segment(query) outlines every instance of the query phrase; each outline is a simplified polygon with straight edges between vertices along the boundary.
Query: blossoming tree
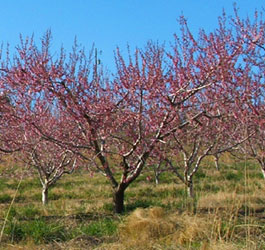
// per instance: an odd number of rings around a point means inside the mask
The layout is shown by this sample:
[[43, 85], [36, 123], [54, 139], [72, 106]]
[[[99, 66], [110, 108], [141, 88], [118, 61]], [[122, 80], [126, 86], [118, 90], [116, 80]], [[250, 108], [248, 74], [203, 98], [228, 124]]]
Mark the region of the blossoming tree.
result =
[[[94, 168], [108, 178], [113, 190], [114, 211], [118, 213], [124, 212], [124, 197], [125, 191], [138, 177], [145, 167], [148, 160], [156, 154], [157, 150], [161, 144], [167, 144], [174, 134], [177, 140], [184, 130], [193, 130], [195, 124], [202, 126], [212, 120], [224, 115], [224, 111], [229, 109], [234, 102], [238, 107], [241, 102], [240, 97], [245, 96], [246, 84], [245, 78], [253, 84], [253, 77], [247, 77], [246, 72], [252, 72], [251, 60], [241, 63], [246, 57], [247, 42], [240, 34], [235, 32], [233, 27], [227, 27], [225, 15], [220, 19], [219, 28], [208, 34], [202, 30], [196, 39], [190, 31], [184, 18], [180, 18], [181, 36], [175, 36], [175, 42], [168, 51], [161, 45], [150, 42], [142, 49], [137, 49], [126, 58], [117, 48], [115, 59], [116, 59], [117, 72], [111, 79], [104, 74], [97, 62], [93, 63], [93, 49], [89, 56], [75, 42], [72, 52], [67, 56], [63, 48], [58, 58], [54, 58], [50, 50], [51, 35], [48, 31], [43, 38], [41, 48], [35, 45], [34, 39], [22, 40], [14, 63], [5, 67], [5, 81], [16, 88], [21, 95], [26, 92], [40, 97], [46, 102], [46, 106], [55, 105], [58, 113], [65, 114], [71, 131], [65, 137], [63, 130], [58, 129], [58, 133], [52, 134], [43, 126], [38, 125], [34, 117], [31, 123], [43, 137], [56, 144], [72, 150], [84, 159], [93, 163]], [[28, 102], [28, 111], [32, 108], [32, 103]], [[238, 29], [240, 24], [235, 22]], [[256, 55], [255, 49], [252, 54]]]

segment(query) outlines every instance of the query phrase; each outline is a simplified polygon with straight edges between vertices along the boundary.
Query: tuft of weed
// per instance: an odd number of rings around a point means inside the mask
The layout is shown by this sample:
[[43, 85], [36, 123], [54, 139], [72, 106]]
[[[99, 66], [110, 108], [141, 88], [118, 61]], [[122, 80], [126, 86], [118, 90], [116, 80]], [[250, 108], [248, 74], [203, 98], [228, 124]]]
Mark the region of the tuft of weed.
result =
[[34, 193], [31, 197], [32, 200], [35, 201], [39, 201], [40, 202], [42, 198], [41, 192], [37, 192], [39, 193]]
[[15, 220], [14, 222], [13, 220], [8, 223], [7, 224], [4, 230], [4, 232], [7, 236], [7, 237], [11, 243], [17, 243], [21, 241], [25, 238], [25, 234], [20, 224], [18, 224]]
[[24, 180], [21, 182], [20, 189], [20, 193], [25, 193], [23, 192], [29, 191], [33, 189], [37, 189], [36, 188], [38, 189], [40, 186], [40, 181], [36, 178], [32, 179], [32, 178]]
[[60, 181], [62, 182], [58, 181], [60, 182], [56, 183], [56, 186], [57, 188], [60, 187], [66, 190], [70, 190], [74, 188], [72, 187], [77, 184], [69, 181], [65, 182]]
[[211, 193], [216, 193], [220, 191], [221, 189], [221, 187], [214, 184], [204, 183], [203, 184], [201, 188], [201, 191]]
[[203, 179], [206, 178], [206, 174], [200, 170], [194, 175], [194, 181], [198, 182], [202, 180], [199, 179]]
[[250, 172], [249, 174], [249, 178], [253, 179], [251, 178], [255, 179], [254, 178], [261, 180], [265, 179], [264, 178], [262, 173], [260, 172]]
[[11, 202], [12, 198], [9, 194], [3, 194], [1, 195], [0, 196], [0, 203], [7, 203]]
[[140, 199], [136, 200], [127, 204], [125, 207], [125, 212], [127, 212], [135, 210], [137, 208], [146, 208], [154, 206], [158, 206], [162, 207], [163, 206], [161, 202], [158, 200], [153, 200], [143, 199], [139, 200]]
[[14, 219], [17, 215], [18, 213], [16, 207], [11, 207], [8, 215], [8, 219], [10, 220]]
[[96, 221], [94, 221], [86, 225], [82, 225], [80, 229], [80, 231], [84, 234], [91, 236], [101, 237], [105, 236], [109, 236], [115, 234], [117, 230], [117, 222], [110, 218], [103, 218], [103, 219]]
[[14, 243], [14, 242], [17, 243], [21, 241], [27, 240], [31, 240], [36, 244], [40, 244], [44, 243], [46, 244], [55, 241], [65, 241], [67, 238], [66, 232], [64, 226], [60, 225], [57, 224], [59, 223], [48, 223], [41, 219], [36, 220], [23, 222], [14, 220], [8, 223], [5, 229], [5, 234], [7, 234], [10, 241]]
[[7, 180], [6, 179], [1, 177], [0, 180], [0, 190], [3, 190], [9, 186], [6, 184]]
[[8, 183], [6, 184], [7, 188], [14, 190], [16, 190], [18, 185], [19, 181], [15, 181], [17, 180], [13, 181], [10, 183]]
[[187, 196], [186, 189], [182, 188], [179, 188], [175, 189], [175, 196], [178, 197], [185, 198]]
[[35, 218], [41, 215], [41, 211], [37, 208], [31, 205], [26, 206], [22, 207], [19, 210], [19, 216], [22, 218], [26, 218], [28, 219]]
[[140, 188], [138, 191], [138, 196], [141, 197], [152, 196], [154, 192], [153, 188], [149, 187], [143, 187], [145, 188]]
[[103, 208], [104, 211], [109, 212], [113, 212], [114, 209], [112, 201], [111, 203], [109, 202], [106, 203], [104, 203]]
[[233, 173], [235, 172], [229, 172], [225, 174], [225, 178], [230, 181], [241, 181], [239, 180], [243, 179], [243, 172]]

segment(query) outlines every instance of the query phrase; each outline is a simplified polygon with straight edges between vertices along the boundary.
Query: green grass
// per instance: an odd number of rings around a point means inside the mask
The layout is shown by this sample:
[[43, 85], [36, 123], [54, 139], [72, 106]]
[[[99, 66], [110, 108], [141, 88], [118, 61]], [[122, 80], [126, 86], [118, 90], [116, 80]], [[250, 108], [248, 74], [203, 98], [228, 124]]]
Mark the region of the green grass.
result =
[[40, 188], [40, 180], [39, 182], [38, 178], [33, 178], [35, 179], [30, 178], [30, 179], [23, 180], [20, 185], [20, 190], [19, 188], [20, 193], [24, 193], [35, 188], [37, 189]]
[[0, 190], [2, 191], [7, 188], [7, 183], [6, 185], [7, 179], [3, 178], [0, 178]]
[[41, 216], [41, 210], [38, 208], [32, 205], [27, 205], [23, 207], [20, 207], [19, 212], [20, 217], [23, 218], [30, 219], [35, 218]]
[[135, 210], [137, 208], [146, 208], [154, 206], [161, 206], [162, 204], [162, 203], [158, 201], [154, 201], [149, 199], [143, 199], [139, 200], [136, 200], [132, 202], [127, 203], [126, 208], [125, 206], [125, 211], [128, 212]]
[[54, 222], [52, 223], [48, 223], [42, 219], [39, 219], [35, 220], [22, 222], [20, 221], [12, 221], [8, 223], [6, 228], [5, 229], [5, 233], [9, 236], [9, 240], [13, 243], [16, 243], [22, 241], [29, 240], [33, 240], [35, 244], [46, 243], [52, 242], [55, 241], [64, 241], [68, 238], [67, 237], [66, 231], [64, 226]]
[[80, 231], [84, 234], [91, 236], [101, 237], [105, 236], [109, 236], [115, 234], [117, 230], [117, 222], [109, 218], [104, 218], [97, 221], [94, 221], [88, 224], [85, 224], [80, 227]]
[[199, 184], [198, 190], [199, 188], [200, 192], [205, 193], [209, 192], [212, 193], [216, 193], [220, 191], [221, 191], [222, 188], [218, 185], [206, 182], [202, 183], [200, 186]]
[[233, 181], [237, 182], [243, 179], [243, 174], [242, 172], [232, 173], [234, 172], [229, 172], [225, 174], [225, 179], [230, 180], [228, 181]]
[[9, 203], [12, 199], [12, 197], [10, 195], [6, 194], [1, 194], [0, 197], [0, 203]]
[[[2, 243], [4, 247], [12, 243], [17, 250], [27, 244], [33, 244], [30, 249], [52, 249], [58, 244], [64, 249], [72, 249], [76, 247], [82, 249], [91, 249], [95, 247], [99, 249], [112, 249], [112, 243], [119, 245], [115, 249], [137, 249], [139, 242], [131, 243], [127, 246], [120, 237], [122, 224], [138, 207], [148, 211], [155, 207], [162, 208], [167, 216], [171, 217], [173, 222], [181, 226], [176, 228], [174, 233], [155, 239], [155, 242], [143, 243], [144, 249], [150, 249], [154, 245], [159, 249], [173, 249], [177, 241], [181, 249], [200, 249], [207, 245], [206, 249], [214, 249], [215, 244], [222, 250], [222, 244], [244, 249], [247, 241], [253, 249], [262, 249], [265, 245], [264, 213], [265, 203], [264, 190], [265, 186], [259, 167], [251, 163], [237, 163], [233, 165], [221, 164], [221, 170], [217, 171], [213, 165], [207, 164], [195, 174], [194, 183], [195, 199], [191, 200], [187, 196], [186, 187], [171, 173], [161, 173], [159, 185], [155, 185], [153, 181], [146, 181], [146, 176], [152, 176], [153, 172], [147, 170], [125, 191], [125, 213], [118, 216], [113, 213], [112, 190], [107, 179], [96, 173], [93, 177], [84, 171], [65, 176], [54, 186], [49, 190], [49, 203], [45, 208], [41, 203], [41, 186], [38, 178], [25, 178], [22, 182], [14, 203], [9, 213]], [[2, 192], [0, 196], [0, 227], [1, 229], [19, 181], [12, 179], [0, 179], [0, 187]], [[245, 166], [247, 170], [247, 182], [245, 178]], [[153, 219], [154, 227], [158, 221]]]

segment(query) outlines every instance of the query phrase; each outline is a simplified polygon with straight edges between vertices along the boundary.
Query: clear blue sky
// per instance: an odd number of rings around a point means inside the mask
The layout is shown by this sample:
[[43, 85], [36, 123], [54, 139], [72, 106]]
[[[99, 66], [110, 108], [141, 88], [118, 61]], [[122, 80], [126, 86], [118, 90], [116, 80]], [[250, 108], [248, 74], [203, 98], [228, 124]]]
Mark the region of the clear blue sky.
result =
[[[148, 39], [168, 42], [173, 40], [173, 34], [178, 32], [178, 24], [176, 20], [181, 14], [187, 17], [190, 26], [195, 33], [200, 27], [209, 30], [217, 26], [217, 18], [222, 12], [223, 7], [228, 14], [232, 14], [233, 4], [234, 1], [226, 0], [113, 0], [0, 0], [0, 42], [9, 42], [12, 49], [18, 42], [20, 33], [24, 36], [30, 36], [34, 33], [35, 38], [39, 39], [47, 29], [51, 29], [53, 36], [53, 49], [59, 49], [62, 43], [67, 50], [70, 50], [75, 36], [82, 45], [89, 49], [94, 42], [98, 49], [102, 51], [101, 59], [106, 66], [112, 70], [114, 69], [113, 50], [118, 46], [125, 50], [128, 43], [132, 47], [137, 46], [142, 47]], [[260, 10], [265, 4], [263, 0], [238, 0], [237, 5], [240, 9], [240, 15], [244, 17], [253, 15], [255, 9]]]

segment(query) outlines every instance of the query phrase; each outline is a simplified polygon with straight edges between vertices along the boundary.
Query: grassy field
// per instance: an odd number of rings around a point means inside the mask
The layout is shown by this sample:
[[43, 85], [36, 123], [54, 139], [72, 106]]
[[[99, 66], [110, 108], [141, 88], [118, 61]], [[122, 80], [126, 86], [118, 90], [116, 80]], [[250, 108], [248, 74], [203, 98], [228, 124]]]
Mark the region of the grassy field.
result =
[[[93, 177], [85, 171], [79, 171], [69, 176], [64, 176], [50, 191], [49, 197], [50, 201], [46, 207], [41, 206], [41, 187], [37, 178], [29, 177], [24, 177], [19, 186], [19, 178], [11, 178], [0, 177], [0, 230], [2, 230], [0, 249], [129, 249], [221, 249], [265, 249], [265, 183], [258, 167], [253, 163], [233, 163], [226, 162], [222, 164], [220, 172], [215, 169], [212, 164], [206, 162], [195, 178], [195, 186], [196, 198], [192, 200], [188, 199], [183, 185], [173, 176], [168, 173], [162, 173], [160, 185], [155, 186], [154, 181], [146, 181], [146, 176], [151, 173], [145, 173], [127, 189], [125, 197], [126, 212], [122, 215], [117, 215], [112, 212], [112, 195], [110, 187], [105, 178], [96, 174]], [[14, 196], [17, 198], [12, 202]]]

